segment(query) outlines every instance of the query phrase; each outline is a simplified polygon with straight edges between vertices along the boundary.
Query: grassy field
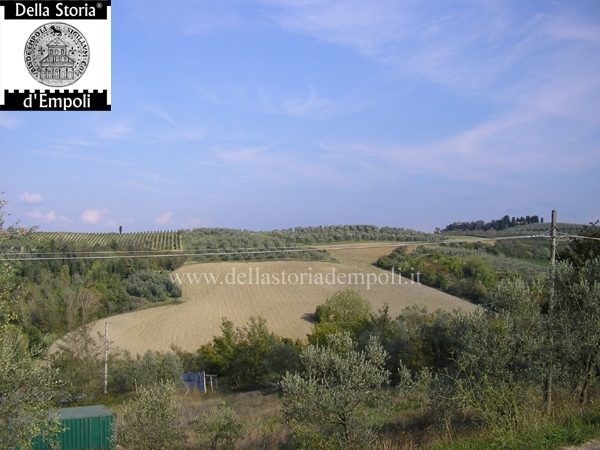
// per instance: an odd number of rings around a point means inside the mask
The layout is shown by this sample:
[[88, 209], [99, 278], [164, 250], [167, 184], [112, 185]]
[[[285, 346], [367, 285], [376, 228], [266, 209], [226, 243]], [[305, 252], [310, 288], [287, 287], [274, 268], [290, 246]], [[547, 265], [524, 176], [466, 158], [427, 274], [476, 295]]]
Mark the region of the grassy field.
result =
[[[202, 281], [197, 284], [186, 283], [182, 286], [183, 294], [181, 303], [122, 314], [108, 318], [111, 341], [117, 346], [135, 353], [142, 353], [148, 350], [168, 350], [172, 343], [186, 350], [193, 351], [220, 333], [221, 319], [226, 317], [237, 325], [242, 325], [252, 316], [261, 316], [265, 318], [270, 329], [279, 336], [304, 339], [311, 328], [310, 318], [317, 305], [323, 303], [328, 296], [341, 289], [350, 288], [359, 290], [371, 304], [375, 310], [388, 303], [393, 317], [408, 305], [419, 305], [431, 310], [474, 309], [473, 304], [422, 285], [412, 284], [402, 285], [394, 284], [367, 286], [336, 284], [331, 285], [313, 284], [230, 285], [226, 281], [227, 274], [248, 274], [249, 270], [272, 278], [283, 271], [289, 274], [310, 274], [314, 277], [321, 273], [324, 278], [330, 273], [345, 274], [360, 273], [373, 276], [387, 273], [371, 265], [378, 257], [389, 253], [393, 247], [393, 243], [375, 244], [353, 244], [339, 245], [328, 253], [337, 259], [338, 263], [307, 261], [230, 262], [194, 264], [184, 266], [176, 273], [185, 278], [189, 274], [195, 274]], [[94, 325], [94, 331], [103, 332], [104, 319]], [[202, 274], [212, 274], [217, 282], [205, 282]], [[296, 275], [290, 275], [292, 282]]]

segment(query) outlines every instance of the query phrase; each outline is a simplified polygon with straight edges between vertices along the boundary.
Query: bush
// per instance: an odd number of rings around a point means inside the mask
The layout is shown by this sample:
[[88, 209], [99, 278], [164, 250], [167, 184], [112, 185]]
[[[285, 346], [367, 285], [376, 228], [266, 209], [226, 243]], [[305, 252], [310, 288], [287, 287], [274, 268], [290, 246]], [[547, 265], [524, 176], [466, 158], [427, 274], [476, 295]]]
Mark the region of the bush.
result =
[[242, 425], [237, 418], [234, 411], [224, 403], [220, 403], [218, 407], [194, 420], [194, 430], [198, 438], [198, 445], [202, 448], [216, 450], [220, 448], [229, 449], [233, 448], [234, 442], [241, 437], [243, 432]]
[[155, 271], [147, 269], [131, 274], [126, 280], [126, 289], [129, 294], [138, 297], [142, 297], [152, 301], [159, 301], [164, 300], [168, 297], [176, 298], [181, 296], [181, 290], [179, 286], [173, 282], [168, 273]]
[[126, 403], [117, 423], [118, 427], [117, 434], [119, 443], [129, 450], [178, 450], [182, 448], [183, 440], [183, 434], [179, 424], [180, 408], [175, 396], [176, 389], [174, 383], [164, 382], [156, 385], [141, 388], [137, 397]]
[[289, 340], [284, 340], [276, 336], [268, 330], [265, 319], [252, 317], [245, 327], [235, 328], [232, 322], [224, 319], [221, 326], [222, 335], [214, 338], [212, 343], [203, 346], [199, 351], [199, 368], [227, 377], [233, 389], [242, 390], [266, 387], [273, 384], [279, 377], [287, 371], [296, 369], [299, 365], [298, 356], [300, 344]]
[[370, 305], [357, 291], [351, 290], [343, 290], [334, 294], [326, 300], [324, 304], [317, 306], [315, 315], [317, 323], [316, 323], [313, 331], [309, 337], [309, 342], [313, 344], [320, 343], [325, 343], [327, 336], [339, 332], [347, 332], [352, 335], [356, 336], [368, 321], [372, 313], [372, 309]]
[[383, 367], [387, 355], [375, 337], [371, 339], [365, 351], [356, 351], [354, 343], [348, 334], [338, 334], [327, 337], [327, 346], [310, 345], [303, 351], [301, 356], [305, 369], [302, 373], [286, 374], [281, 382], [283, 397], [284, 418], [304, 448], [319, 449], [358, 449], [371, 448], [378, 437], [372, 415], [372, 407], [379, 405], [388, 395], [382, 388], [388, 383], [389, 372]]
[[183, 372], [183, 367], [180, 359], [175, 353], [161, 353], [148, 351], [141, 358], [139, 355], [134, 359], [128, 354], [114, 361], [109, 372], [109, 388], [110, 392], [121, 394], [133, 391], [137, 387], [151, 386], [163, 382], [169, 382], [177, 385]]

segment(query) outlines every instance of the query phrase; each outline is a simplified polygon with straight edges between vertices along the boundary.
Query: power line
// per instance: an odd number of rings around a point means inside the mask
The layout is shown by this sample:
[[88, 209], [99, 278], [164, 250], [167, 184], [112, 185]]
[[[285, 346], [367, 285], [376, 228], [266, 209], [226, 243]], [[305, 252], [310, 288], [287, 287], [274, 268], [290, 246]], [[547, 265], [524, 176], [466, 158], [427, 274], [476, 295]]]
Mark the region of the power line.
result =
[[2, 254], [0, 259], [11, 262], [18, 261], [42, 261], [65, 260], [88, 260], [119, 259], [123, 258], [136, 259], [162, 258], [169, 257], [196, 257], [250, 255], [281, 253], [304, 253], [318, 251], [373, 248], [392, 247], [399, 247], [461, 243], [471, 243], [508, 240], [543, 238], [548, 238], [544, 235], [528, 235], [524, 236], [507, 236], [483, 238], [453, 239], [426, 241], [402, 241], [390, 243], [371, 243], [353, 245], [337, 244], [330, 244], [307, 247], [296, 247], [265, 249], [249, 248], [220, 252], [201, 250], [187, 252], [183, 250], [175, 252], [166, 250], [159, 253], [137, 254], [114, 251], [111, 255], [104, 252], [74, 252], [67, 254], [58, 252], [45, 254], [47, 256], [38, 256], [20, 253]]

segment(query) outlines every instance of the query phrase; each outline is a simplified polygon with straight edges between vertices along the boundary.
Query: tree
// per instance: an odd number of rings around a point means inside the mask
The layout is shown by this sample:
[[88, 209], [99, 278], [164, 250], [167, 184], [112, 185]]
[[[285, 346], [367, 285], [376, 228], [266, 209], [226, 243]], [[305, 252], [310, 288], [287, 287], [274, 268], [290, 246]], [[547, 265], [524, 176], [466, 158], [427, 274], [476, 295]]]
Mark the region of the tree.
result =
[[162, 382], [155, 385], [141, 388], [137, 397], [126, 403], [118, 421], [118, 442], [129, 450], [177, 450], [182, 448], [182, 438], [183, 434], [179, 424], [180, 407], [175, 397], [176, 388], [174, 384], [169, 382]]
[[592, 225], [585, 228], [578, 234], [591, 239], [572, 239], [569, 243], [568, 248], [561, 252], [559, 259], [568, 261], [578, 268], [583, 266], [587, 261], [600, 256], [600, 230], [600, 226]]
[[357, 291], [348, 289], [337, 292], [327, 299], [324, 304], [317, 306], [315, 314], [317, 323], [316, 323], [313, 331], [309, 337], [309, 342], [314, 344], [319, 343], [325, 343], [327, 335], [333, 334], [339, 332], [348, 332], [355, 337], [370, 318], [372, 310], [370, 305]]
[[377, 437], [371, 410], [389, 395], [382, 389], [388, 383], [389, 373], [384, 367], [387, 355], [376, 338], [372, 338], [364, 351], [356, 351], [354, 342], [347, 333], [340, 333], [326, 337], [326, 345], [310, 345], [303, 351], [301, 358], [305, 368], [303, 373], [286, 374], [281, 382], [284, 416], [286, 421], [304, 447], [312, 449], [358, 449], [371, 448]]
[[[36, 355], [29, 350], [26, 338], [15, 324], [18, 318], [17, 311], [17, 279], [13, 269], [9, 264], [0, 263], [0, 448], [11, 448], [20, 447], [24, 450], [30, 448], [32, 439], [40, 435], [51, 436], [59, 431], [57, 417], [49, 417], [49, 410], [54, 404], [55, 391], [58, 385], [54, 371], [42, 366]], [[0, 244], [12, 241], [19, 233], [15, 227], [4, 228], [4, 209], [6, 202], [0, 199]]]
[[280, 339], [268, 330], [265, 319], [260, 317], [251, 317], [245, 326], [236, 328], [231, 321], [223, 319], [221, 327], [222, 335], [214, 338], [212, 342], [201, 347], [199, 351], [200, 368], [210, 371], [226, 377], [234, 389], [248, 389], [265, 387], [272, 383], [288, 370], [294, 369], [298, 364], [298, 344]]
[[42, 366], [28, 348], [26, 340], [22, 333], [17, 329], [6, 326], [0, 326], [0, 448], [7, 449], [13, 449], [19, 447], [23, 450], [30, 449], [31, 441], [38, 436], [51, 436], [60, 430], [58, 418], [49, 416], [49, 411], [54, 405], [54, 399], [58, 385], [56, 378], [55, 371]]
[[199, 448], [205, 449], [216, 450], [220, 448], [228, 449], [233, 448], [234, 442], [242, 436], [242, 425], [237, 418], [234, 410], [222, 402], [218, 407], [199, 417], [194, 420], [194, 430], [198, 436], [198, 442]]

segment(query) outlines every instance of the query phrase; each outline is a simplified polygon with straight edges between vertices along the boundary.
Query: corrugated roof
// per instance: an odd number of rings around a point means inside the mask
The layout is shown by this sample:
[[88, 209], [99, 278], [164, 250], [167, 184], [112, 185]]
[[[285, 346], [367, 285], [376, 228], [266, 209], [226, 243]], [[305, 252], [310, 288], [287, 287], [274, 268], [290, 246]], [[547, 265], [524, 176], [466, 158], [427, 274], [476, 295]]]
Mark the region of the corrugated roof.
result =
[[92, 417], [107, 416], [112, 416], [113, 412], [109, 410], [109, 409], [102, 405], [94, 405], [92, 406], [81, 407], [67, 408], [63, 408], [59, 410], [59, 414], [61, 419], [75, 419]]

